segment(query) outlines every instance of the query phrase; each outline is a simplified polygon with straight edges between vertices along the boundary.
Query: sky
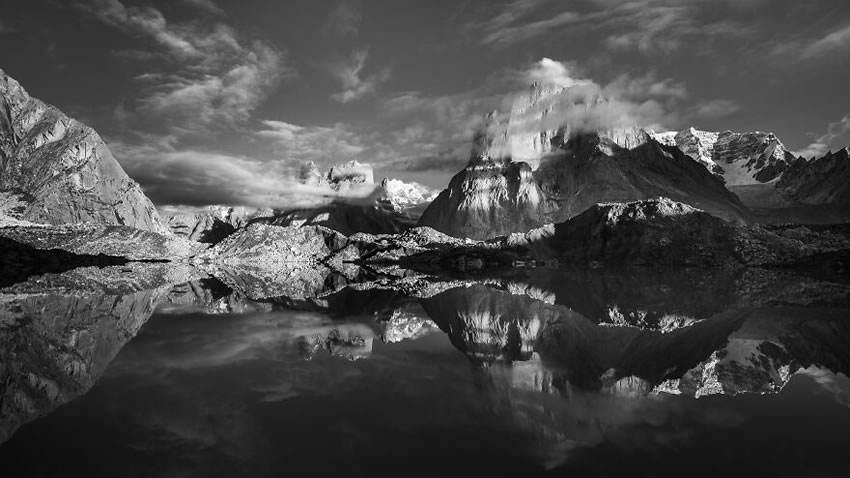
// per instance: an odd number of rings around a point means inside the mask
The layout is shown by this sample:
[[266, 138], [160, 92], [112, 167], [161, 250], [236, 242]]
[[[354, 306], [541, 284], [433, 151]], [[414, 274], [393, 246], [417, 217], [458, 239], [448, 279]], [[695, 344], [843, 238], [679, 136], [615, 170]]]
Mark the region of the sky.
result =
[[0, 67], [32, 94], [98, 130], [125, 169], [158, 205], [260, 204], [271, 194], [299, 193], [292, 179], [304, 161], [314, 161], [322, 168], [354, 159], [374, 166], [376, 179], [391, 177], [442, 188], [468, 161], [472, 136], [488, 111], [509, 109], [513, 96], [527, 90], [532, 81], [591, 84], [620, 104], [642, 127], [773, 132], [793, 151], [812, 157], [850, 144], [850, 4], [845, 0], [786, 1], [782, 0], [536, 0], [514, 1], [456, 0], [238, 0], [4, 0], [0, 5]]

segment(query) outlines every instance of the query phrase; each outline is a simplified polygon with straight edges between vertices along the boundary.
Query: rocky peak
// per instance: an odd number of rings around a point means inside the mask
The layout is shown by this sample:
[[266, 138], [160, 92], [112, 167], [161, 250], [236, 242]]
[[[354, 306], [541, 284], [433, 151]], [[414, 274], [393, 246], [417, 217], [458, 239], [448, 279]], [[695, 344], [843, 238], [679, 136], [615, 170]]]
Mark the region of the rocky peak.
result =
[[757, 131], [744, 133], [736, 133], [731, 131], [715, 132], [702, 131], [691, 127], [678, 132], [652, 133], [656, 140], [665, 144], [677, 146], [688, 156], [707, 168], [713, 173], [724, 180], [727, 185], [734, 186], [769, 182], [779, 178], [795, 158], [774, 134]]
[[99, 135], [90, 128], [65, 115], [56, 108], [29, 96], [19, 83], [0, 70], [0, 169], [0, 191], [13, 191], [25, 198], [26, 204], [21, 219], [38, 223], [57, 224], [84, 223], [88, 222], [110, 225], [124, 225], [155, 232], [167, 233], [168, 229], [162, 222], [155, 208], [136, 182], [129, 178]]

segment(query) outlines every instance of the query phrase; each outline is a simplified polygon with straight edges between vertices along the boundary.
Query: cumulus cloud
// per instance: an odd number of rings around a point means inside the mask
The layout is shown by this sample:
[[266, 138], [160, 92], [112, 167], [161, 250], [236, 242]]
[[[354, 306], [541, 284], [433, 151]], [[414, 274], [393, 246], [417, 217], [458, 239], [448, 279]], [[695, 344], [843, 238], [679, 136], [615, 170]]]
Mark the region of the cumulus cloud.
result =
[[806, 158], [819, 157], [824, 155], [831, 150], [834, 151], [844, 147], [850, 146], [850, 115], [846, 115], [840, 120], [829, 124], [825, 133], [821, 134], [810, 133], [813, 139], [811, 143], [801, 150], [794, 152], [795, 155], [802, 156]]
[[323, 28], [323, 33], [327, 35], [331, 34], [341, 36], [355, 35], [359, 33], [359, 26], [362, 20], [362, 16], [360, 12], [360, 3], [356, 0], [342, 0], [332, 11], [329, 15]]
[[391, 71], [389, 68], [385, 68], [365, 78], [361, 78], [361, 74], [369, 55], [369, 51], [365, 49], [355, 49], [348, 58], [341, 61], [335, 62], [330, 65], [330, 71], [341, 81], [343, 90], [331, 96], [331, 98], [342, 103], [346, 103], [360, 99], [369, 94], [375, 93], [379, 85], [390, 79]]

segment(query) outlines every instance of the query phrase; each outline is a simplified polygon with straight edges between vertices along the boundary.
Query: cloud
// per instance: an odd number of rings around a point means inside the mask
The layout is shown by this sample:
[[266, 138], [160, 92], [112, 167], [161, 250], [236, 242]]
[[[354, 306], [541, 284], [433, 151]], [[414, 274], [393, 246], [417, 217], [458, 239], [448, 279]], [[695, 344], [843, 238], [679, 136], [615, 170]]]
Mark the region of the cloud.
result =
[[[653, 71], [640, 76], [621, 75], [604, 86], [590, 79], [575, 80], [570, 64], [545, 58], [528, 67], [525, 77], [543, 79], [542, 85], [550, 87], [542, 91], [550, 96], [541, 100], [534, 108], [514, 107], [509, 119], [508, 132], [522, 134], [566, 127], [575, 132], [602, 131], [636, 127], [658, 128], [675, 116], [672, 112], [682, 99], [688, 96], [687, 88], [681, 83], [669, 78], [659, 79]], [[495, 127], [504, 128], [497, 121]], [[550, 72], [543, 76], [540, 71]]]
[[482, 42], [496, 47], [506, 47], [541, 36], [566, 25], [575, 23], [581, 19], [579, 15], [569, 11], [558, 13], [554, 17], [501, 28], [494, 28], [486, 29]]
[[313, 126], [309, 127], [300, 126], [280, 121], [267, 120], [262, 122], [265, 128], [253, 134], [257, 137], [271, 141], [276, 154], [282, 155], [282, 159], [292, 164], [312, 161], [318, 164], [329, 165], [335, 163], [346, 162], [357, 157], [365, 150], [362, 140], [344, 124], [337, 124], [330, 127]]
[[786, 61], [790, 58], [795, 58], [799, 60], [810, 60], [827, 59], [834, 60], [850, 53], [850, 23], [836, 28], [824, 35], [813, 38], [799, 38], [779, 43], [774, 46], [772, 52], [773, 56]]
[[13, 33], [17, 30], [16, 29], [0, 21], [0, 35], [5, 34]]
[[215, 4], [213, 0], [180, 0], [184, 3], [190, 6], [206, 12], [213, 15], [220, 16], [225, 16], [225, 12], [217, 5]]
[[550, 58], [544, 58], [533, 65], [527, 72], [525, 76], [526, 83], [530, 84], [535, 82], [563, 87], [569, 87], [574, 85], [580, 81], [572, 78], [570, 70], [567, 64], [549, 59]]
[[361, 73], [369, 55], [369, 51], [365, 49], [355, 49], [347, 59], [330, 64], [330, 69], [332, 73], [339, 78], [342, 84], [343, 91], [332, 95], [331, 98], [342, 103], [346, 103], [360, 99], [369, 94], [375, 93], [379, 85], [387, 81], [391, 75], [391, 69], [385, 68], [365, 78], [361, 78]]
[[342, 37], [350, 35], [357, 35], [359, 32], [359, 26], [362, 20], [362, 16], [360, 12], [360, 5], [359, 1], [353, 0], [342, 0], [329, 15], [327, 20], [322, 30], [325, 35], [336, 35]]
[[794, 152], [795, 155], [807, 158], [820, 157], [824, 155], [831, 150], [834, 151], [844, 147], [850, 146], [850, 114], [844, 116], [841, 120], [829, 124], [825, 133], [821, 134], [809, 133], [813, 138], [813, 142], [801, 150]]
[[[187, 23], [170, 23], [160, 10], [145, 6], [126, 6], [118, 0], [94, 0], [77, 7], [95, 18], [152, 44], [154, 48], [116, 52], [118, 56], [151, 65], [149, 70], [136, 78], [143, 87], [141, 96], [135, 102], [136, 119], [150, 125], [157, 125], [169, 135], [180, 137], [187, 135], [209, 135], [223, 129], [233, 129], [246, 120], [284, 75], [291, 73], [284, 60], [284, 54], [268, 44], [258, 40], [246, 41], [233, 29], [224, 23], [196, 21]], [[188, 4], [205, 11], [216, 11], [216, 5], [207, 0], [183, 0]]]
[[216, 204], [262, 208], [287, 209], [318, 206], [334, 200], [356, 201], [369, 194], [371, 190], [358, 190], [341, 195], [320, 187], [305, 185], [296, 180], [292, 163], [287, 161], [264, 161], [249, 157], [191, 148], [175, 148], [169, 145], [151, 141], [143, 144], [111, 141], [109, 146], [116, 156], [122, 158], [122, 164], [129, 175], [142, 184], [145, 193], [158, 205], [202, 206]]
[[740, 110], [740, 106], [734, 101], [727, 99], [715, 99], [713, 100], [704, 101], [697, 104], [694, 113], [697, 118], [714, 120], [712, 119], [721, 119], [732, 115]]
[[[586, 2], [569, 3], [569, 10], [565, 6], [566, 2], [551, 0], [537, 0], [529, 2], [509, 2], [488, 21], [468, 24], [466, 29], [481, 36], [481, 42], [498, 48], [505, 48], [534, 39], [554, 37], [562, 38], [564, 34], [581, 35], [586, 36], [600, 31], [605, 37], [604, 44], [612, 52], [668, 53], [685, 45], [698, 45], [701, 49], [711, 46], [706, 42], [692, 42], [693, 37], [713, 38], [745, 35], [748, 31], [733, 19], [714, 18], [707, 20], [704, 13], [717, 13], [715, 2], [703, 2], [696, 0], [634, 0], [626, 2], [618, 0], [590, 0]], [[724, 9], [730, 11], [739, 7], [731, 2]]]

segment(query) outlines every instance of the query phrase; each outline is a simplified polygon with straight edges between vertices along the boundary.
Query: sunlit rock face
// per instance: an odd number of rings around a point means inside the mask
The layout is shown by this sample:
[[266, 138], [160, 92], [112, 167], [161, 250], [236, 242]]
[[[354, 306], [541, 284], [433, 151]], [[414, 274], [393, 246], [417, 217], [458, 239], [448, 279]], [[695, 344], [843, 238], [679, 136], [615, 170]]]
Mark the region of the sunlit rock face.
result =
[[795, 159], [778, 138], [772, 133], [757, 132], [737, 133], [729, 131], [719, 132], [708, 132], [690, 128], [679, 132], [651, 133], [656, 139], [665, 144], [678, 147], [687, 155], [723, 179], [726, 185], [735, 186], [769, 182], [779, 178]]
[[37, 223], [60, 224], [92, 223], [126, 226], [164, 234], [169, 232], [150, 200], [146, 197], [137, 183], [129, 178], [99, 135], [92, 129], [68, 117], [56, 108], [29, 96], [20, 84], [0, 70], [0, 190], [11, 190], [22, 193], [26, 206], [21, 215], [21, 219]]
[[576, 98], [570, 88], [541, 86], [534, 84], [528, 94], [518, 97], [507, 120], [492, 112], [474, 139], [471, 159], [467, 167], [452, 178], [449, 185], [425, 211], [419, 223], [458, 237], [482, 239], [528, 230], [547, 223], [564, 221], [598, 202], [646, 199], [663, 195], [702, 208], [727, 220], [749, 220], [748, 211], [740, 201], [724, 187], [722, 182], [675, 147], [664, 145], [653, 136], [633, 127], [613, 127], [584, 131], [559, 125], [559, 116], [574, 109], [579, 112], [595, 104], [605, 102], [604, 98]]

